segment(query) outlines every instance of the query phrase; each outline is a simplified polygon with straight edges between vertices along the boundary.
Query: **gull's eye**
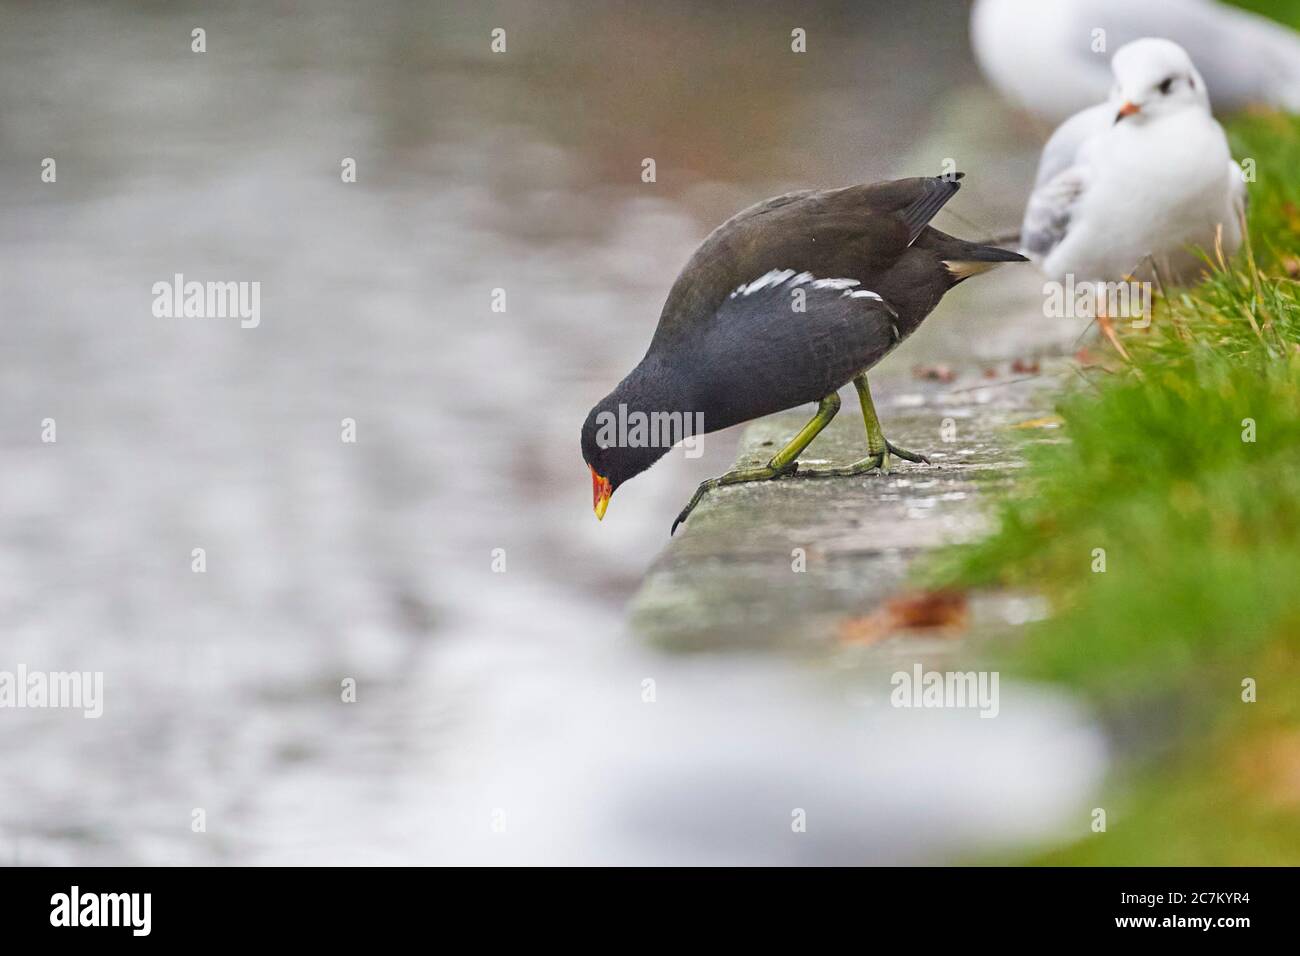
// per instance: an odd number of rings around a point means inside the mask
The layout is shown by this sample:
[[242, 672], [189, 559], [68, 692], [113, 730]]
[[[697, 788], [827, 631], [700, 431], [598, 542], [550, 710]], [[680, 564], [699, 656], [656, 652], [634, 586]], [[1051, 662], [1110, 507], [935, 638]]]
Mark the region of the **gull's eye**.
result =
[[1157, 87], [1162, 95], [1168, 95], [1171, 91], [1175, 78], [1171, 76], [1163, 80]]

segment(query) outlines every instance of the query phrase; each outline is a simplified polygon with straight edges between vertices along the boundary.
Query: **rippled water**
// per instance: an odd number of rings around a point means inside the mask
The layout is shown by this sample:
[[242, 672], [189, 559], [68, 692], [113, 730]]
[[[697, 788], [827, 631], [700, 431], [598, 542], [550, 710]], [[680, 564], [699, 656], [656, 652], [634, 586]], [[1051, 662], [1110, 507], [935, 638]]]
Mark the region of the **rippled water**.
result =
[[[670, 281], [706, 230], [738, 207], [780, 190], [938, 167], [949, 123], [981, 123], [959, 105], [973, 83], [961, 4], [716, 4], [414, 4], [253, 4], [239, 12], [168, 3], [0, 6], [0, 449], [0, 668], [103, 670], [106, 714], [0, 710], [0, 861], [31, 863], [578, 861], [708, 862], [910, 860], [1053, 832], [1100, 766], [1096, 741], [1072, 709], [1028, 692], [996, 722], [949, 713], [905, 719], [881, 705], [879, 680], [832, 675], [816, 661], [744, 656], [676, 658], [651, 653], [625, 632], [622, 609], [693, 481], [726, 465], [733, 442], [719, 435], [702, 462], [671, 458], [624, 490], [602, 526], [592, 520], [577, 431], [587, 410], [641, 355]], [[179, 272], [192, 279], [260, 282], [262, 323], [154, 317], [152, 285]], [[1005, 226], [1014, 189], [991, 186], [960, 209], [988, 229]], [[961, 346], [951, 324], [895, 367]], [[816, 825], [792, 841], [790, 808], [806, 807]], [[809, 54], [788, 53], [791, 25], [809, 30]], [[507, 54], [489, 53], [489, 29], [507, 28]], [[42, 158], [57, 159], [57, 184], [40, 182]], [[358, 183], [340, 182], [342, 158], [357, 160]], [[657, 159], [658, 183], [639, 181], [645, 156]], [[340, 702], [340, 680], [357, 680], [357, 703]], [[189, 51], [193, 27], [206, 29], [207, 53]], [[356, 444], [339, 440], [343, 418], [357, 421]], [[57, 422], [57, 444], [39, 440], [45, 418]], [[1025, 172], [1025, 154], [1011, 151], [1004, 171]], [[657, 703], [641, 702], [644, 678], [656, 680]], [[506, 289], [507, 312], [490, 310], [494, 288]], [[208, 570], [191, 572], [191, 549], [202, 547]], [[207, 832], [191, 832], [193, 809], [205, 809]], [[505, 549], [506, 574], [491, 571], [496, 548]], [[999, 165], [969, 157], [991, 181]]]

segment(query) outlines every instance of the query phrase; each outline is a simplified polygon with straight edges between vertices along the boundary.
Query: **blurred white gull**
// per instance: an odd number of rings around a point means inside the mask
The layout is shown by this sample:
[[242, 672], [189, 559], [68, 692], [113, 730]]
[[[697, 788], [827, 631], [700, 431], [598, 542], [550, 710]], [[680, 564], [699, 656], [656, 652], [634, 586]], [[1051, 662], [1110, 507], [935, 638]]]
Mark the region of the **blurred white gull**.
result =
[[[1047, 122], [1055, 124], [1105, 97], [1113, 82], [1106, 64], [1106, 53], [1144, 36], [1166, 37], [1184, 47], [1209, 81], [1214, 109], [1222, 114], [1258, 104], [1300, 113], [1300, 34], [1264, 17], [1208, 0], [976, 0], [971, 21], [972, 45], [982, 72], [1003, 96]], [[1104, 30], [1105, 48], [1095, 50], [1095, 30]]]
[[[1022, 226], [1021, 251], [1037, 263], [1050, 280], [1061, 281], [1072, 275], [1075, 284], [1119, 281], [1154, 262], [1162, 278], [1189, 280], [1202, 265], [1193, 249], [1214, 250], [1219, 242], [1228, 256], [1240, 245], [1245, 186], [1241, 168], [1233, 161], [1224, 132], [1211, 115], [1206, 84], [1184, 49], [1166, 39], [1144, 38], [1123, 46], [1113, 57], [1114, 90], [1106, 102], [1081, 111], [1059, 127], [1045, 146]], [[1106, 317], [1097, 315], [1103, 331], [1123, 354]]]

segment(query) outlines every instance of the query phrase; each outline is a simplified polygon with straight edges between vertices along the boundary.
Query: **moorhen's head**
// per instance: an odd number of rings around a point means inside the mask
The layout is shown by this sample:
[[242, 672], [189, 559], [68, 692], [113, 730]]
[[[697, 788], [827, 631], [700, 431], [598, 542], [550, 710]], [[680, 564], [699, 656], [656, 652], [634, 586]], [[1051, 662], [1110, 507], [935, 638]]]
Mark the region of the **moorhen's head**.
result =
[[591, 410], [583, 427], [581, 437], [583, 457], [591, 472], [593, 489], [593, 508], [598, 519], [603, 519], [610, 497], [622, 483], [647, 469], [666, 453], [666, 448], [641, 445], [620, 444], [618, 439], [617, 414], [610, 408], [612, 396]]

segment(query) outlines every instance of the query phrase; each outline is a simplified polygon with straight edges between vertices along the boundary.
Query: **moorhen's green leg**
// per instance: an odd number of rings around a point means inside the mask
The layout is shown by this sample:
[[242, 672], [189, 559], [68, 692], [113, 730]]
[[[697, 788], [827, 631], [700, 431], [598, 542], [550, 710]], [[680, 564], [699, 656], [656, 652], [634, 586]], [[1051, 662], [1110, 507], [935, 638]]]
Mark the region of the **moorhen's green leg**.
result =
[[868, 455], [858, 461], [845, 466], [817, 469], [802, 467], [799, 472], [800, 477], [849, 477], [865, 473], [877, 468], [886, 473], [890, 471], [890, 454], [911, 462], [929, 464], [929, 459], [924, 456], [893, 445], [884, 436], [869, 388], [866, 375], [862, 374], [854, 378], [866, 427]]
[[766, 466], [736, 469], [701, 483], [691, 499], [674, 522], [670, 531], [670, 537], [679, 525], [684, 522], [708, 491], [724, 485], [767, 480], [794, 473], [798, 467], [797, 457], [829, 423], [842, 406], [838, 393], [832, 393], [820, 401], [815, 415], [797, 434], [789, 443], [770, 459]]

